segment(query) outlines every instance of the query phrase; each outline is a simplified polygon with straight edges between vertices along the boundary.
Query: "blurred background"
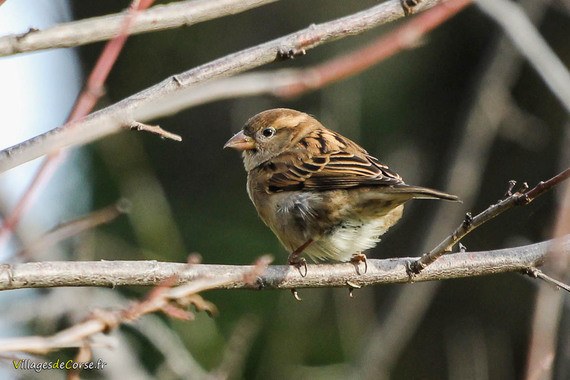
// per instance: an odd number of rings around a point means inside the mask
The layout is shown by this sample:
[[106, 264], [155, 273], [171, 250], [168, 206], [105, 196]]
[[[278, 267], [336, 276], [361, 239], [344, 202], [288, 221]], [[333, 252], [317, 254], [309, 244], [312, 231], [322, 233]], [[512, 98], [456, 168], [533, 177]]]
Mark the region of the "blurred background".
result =
[[[61, 167], [44, 192], [56, 192], [53, 198], [36, 200], [2, 258], [5, 262], [18, 261], [17, 253], [54, 225], [112, 205], [122, 198], [130, 200], [130, 212], [99, 228], [76, 236], [52, 249], [30, 253], [30, 260], [154, 260], [185, 262], [190, 253], [199, 253], [205, 263], [248, 264], [269, 252], [278, 264], [284, 264], [288, 255], [258, 217], [245, 191], [246, 176], [239, 154], [221, 147], [255, 113], [269, 108], [288, 107], [310, 113], [329, 128], [348, 136], [399, 173], [407, 183], [436, 188], [458, 195], [465, 203], [410, 202], [401, 221], [367, 257], [417, 256], [433, 247], [458, 225], [467, 211], [479, 212], [505, 195], [509, 179], [536, 184], [569, 166], [569, 115], [492, 21], [473, 5], [425, 37], [419, 47], [404, 51], [358, 75], [294, 99], [285, 100], [267, 96], [232, 99], [206, 104], [151, 122], [182, 136], [181, 144], [139, 132], [119, 133], [73, 151], [67, 162], [74, 168]], [[99, 345], [93, 354], [111, 363], [102, 374], [83, 373], [84, 377], [198, 378], [208, 372], [233, 378], [390, 379], [516, 379], [524, 376], [537, 285], [536, 281], [515, 273], [489, 277], [364, 288], [349, 299], [347, 289], [300, 290], [303, 301], [298, 303], [288, 291], [209, 291], [202, 295], [217, 306], [221, 314], [213, 319], [201, 312], [193, 322], [178, 321], [159, 315], [149, 316], [112, 334], [114, 349]], [[266, 5], [246, 12], [183, 28], [130, 37], [110, 76], [100, 108], [116, 102], [173, 75], [225, 55], [378, 4], [374, 1], [349, 2], [288, 0]], [[60, 289], [2, 294], [4, 335], [53, 334], [97, 307], [118, 307], [149, 292], [148, 288]], [[513, 209], [484, 225], [462, 241], [468, 251], [506, 248], [550, 239], [562, 188], [549, 192], [526, 207]], [[42, 116], [31, 124], [50, 130], [62, 122], [104, 44], [96, 43], [75, 49], [57, 50], [73, 62], [74, 69], [66, 69], [51, 94], [68, 96], [67, 102], [39, 107], [50, 95], [40, 96], [25, 106], [1, 109]], [[566, 65], [570, 62], [570, 4], [563, 1], [526, 1], [543, 37]], [[361, 47], [394, 28], [396, 23], [310, 50], [306, 56], [265, 66], [259, 70], [309, 67]], [[129, 1], [56, 1], [47, 13], [57, 15], [52, 23], [119, 12], [128, 7]], [[567, 296], [562, 309], [554, 378], [570, 378], [569, 302]], [[9, 190], [1, 192], [4, 216], [22, 190], [11, 185], [26, 176], [22, 167], [1, 175]], [[14, 76], [22, 69], [21, 61], [35, 56], [39, 68], [49, 51], [0, 59], [0, 71]], [[18, 20], [30, 9], [8, 9], [17, 1], [8, 0], [0, 9]], [[23, 86], [19, 83], [3, 86], [2, 98]], [[50, 354], [53, 358], [76, 355], [72, 349]], [[44, 74], [32, 87], [38, 91], [50, 74]], [[69, 211], [45, 218], [48, 208]], [[21, 32], [38, 25], [30, 21], [13, 32]], [[17, 113], [9, 129], [19, 129]], [[43, 372], [42, 378], [62, 375]], [[62, 82], [72, 81], [68, 90]]]

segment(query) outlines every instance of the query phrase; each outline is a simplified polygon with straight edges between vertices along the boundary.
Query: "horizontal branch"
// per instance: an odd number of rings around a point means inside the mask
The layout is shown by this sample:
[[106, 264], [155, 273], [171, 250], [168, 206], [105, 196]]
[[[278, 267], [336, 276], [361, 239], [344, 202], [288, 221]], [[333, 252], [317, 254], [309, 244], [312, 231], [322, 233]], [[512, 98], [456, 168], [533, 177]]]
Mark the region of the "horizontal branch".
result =
[[[335, 287], [355, 287], [394, 283], [403, 283], [411, 281], [407, 270], [408, 264], [418, 258], [392, 258], [388, 259], [367, 259], [368, 268], [365, 274], [350, 263], [326, 264], [308, 264], [307, 276], [302, 276], [297, 269], [288, 265], [270, 265], [265, 271], [256, 274], [256, 280], [252, 281], [247, 277], [256, 267], [250, 266], [169, 263], [152, 261], [51, 262], [5, 264], [0, 266], [0, 290], [71, 286], [100, 286], [111, 287], [133, 285], [153, 286], [176, 277], [174, 285], [205, 279], [216, 279], [220, 285], [213, 288], [220, 289], [281, 289]], [[442, 257], [413, 278], [413, 282], [480, 276], [508, 272], [521, 272], [528, 273], [544, 262], [552, 240], [525, 246], [491, 251], [473, 252], [462, 252]], [[570, 255], [570, 234], [560, 240], [560, 250]]]
[[[204, 81], [236, 74], [275, 61], [289, 58], [325, 43], [361, 33], [404, 16], [400, 0], [390, 0], [366, 10], [328, 22], [312, 26], [280, 38], [231, 54], [169, 78], [149, 88], [88, 116], [83, 120], [57, 128], [0, 152], [0, 173], [38, 157], [69, 146], [87, 143], [129, 127], [133, 121], [143, 122], [162, 116], [155, 111], [153, 105], [162, 98]], [[440, 0], [423, 0], [415, 11], [425, 10], [437, 4]], [[443, 2], [440, 6], [446, 6], [447, 2]]]
[[[4, 56], [33, 51], [55, 48], [62, 48], [78, 46], [100, 41], [108, 40], [118, 35], [127, 12], [91, 18], [62, 24], [43, 30], [32, 29], [28, 32], [20, 35], [9, 35], [0, 37], [0, 56]], [[187, 0], [153, 7], [143, 12], [139, 12], [129, 30], [130, 35], [157, 31], [192, 25], [213, 19], [239, 13], [277, 0]]]

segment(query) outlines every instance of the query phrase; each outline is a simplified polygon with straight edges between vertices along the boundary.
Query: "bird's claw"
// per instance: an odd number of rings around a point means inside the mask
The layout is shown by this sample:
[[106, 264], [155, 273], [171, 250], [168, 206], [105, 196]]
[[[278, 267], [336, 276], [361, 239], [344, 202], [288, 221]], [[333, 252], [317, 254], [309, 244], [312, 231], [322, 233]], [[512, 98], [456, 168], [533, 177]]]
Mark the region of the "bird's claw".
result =
[[[288, 264], [293, 266], [298, 269], [299, 273], [302, 277], [306, 277], [308, 270], [306, 262], [306, 259], [294, 254], [290, 254], [288, 261]], [[302, 271], [301, 268], [305, 268]]]
[[294, 288], [292, 288], [291, 291], [292, 294], [295, 299], [295, 300], [299, 301], [303, 301], [302, 300], [299, 295], [296, 289]]
[[408, 282], [410, 283], [414, 283], [414, 279], [417, 274], [419, 274], [419, 271], [417, 267], [418, 265], [418, 261], [412, 260], [407, 260], [405, 265], [406, 273], [408, 276]]
[[367, 258], [365, 254], [361, 253], [356, 253], [358, 254], [355, 254], [351, 257], [350, 262], [355, 265], [357, 273], [360, 274], [359, 269], [359, 265], [362, 261], [364, 264], [364, 270], [363, 274], [367, 273], [368, 266], [367, 262]]
[[352, 282], [348, 281], [345, 283], [348, 285], [349, 293], [349, 297], [352, 298], [354, 297], [353, 292], [354, 289], [360, 289], [361, 287], [361, 286]]
[[300, 56], [306, 55], [306, 50], [302, 48], [298, 48], [294, 47], [296, 48], [286, 49], [281, 49], [277, 52], [277, 56], [279, 60], [286, 60], [293, 59]]
[[401, 5], [405, 15], [408, 16], [414, 13], [414, 8], [422, 1], [420, 0], [400, 0]]

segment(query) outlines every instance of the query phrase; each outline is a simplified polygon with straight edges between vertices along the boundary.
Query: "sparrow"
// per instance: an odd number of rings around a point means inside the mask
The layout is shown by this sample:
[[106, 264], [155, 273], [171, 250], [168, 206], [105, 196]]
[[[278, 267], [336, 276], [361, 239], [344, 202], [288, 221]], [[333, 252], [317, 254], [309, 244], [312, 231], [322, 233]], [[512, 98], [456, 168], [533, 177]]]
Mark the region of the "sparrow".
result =
[[401, 177], [356, 143], [338, 133], [326, 128], [311, 115], [291, 109], [280, 108], [263, 111], [249, 119], [242, 130], [229, 139], [223, 147], [241, 151], [247, 176], [247, 192], [260, 217], [290, 253], [287, 263], [300, 267], [305, 261], [301, 253], [316, 261], [367, 261], [363, 252], [375, 246], [382, 235], [402, 217], [404, 203], [411, 199], [440, 199], [459, 202], [458, 196], [431, 189], [406, 184]]

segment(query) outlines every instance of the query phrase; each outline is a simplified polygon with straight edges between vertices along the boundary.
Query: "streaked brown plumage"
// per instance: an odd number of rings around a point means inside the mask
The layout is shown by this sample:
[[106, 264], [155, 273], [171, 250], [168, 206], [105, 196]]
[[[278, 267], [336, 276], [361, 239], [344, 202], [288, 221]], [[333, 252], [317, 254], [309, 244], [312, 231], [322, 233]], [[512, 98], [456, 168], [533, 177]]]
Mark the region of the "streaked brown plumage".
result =
[[405, 201], [415, 198], [440, 199], [458, 201], [458, 197], [435, 190], [405, 184], [400, 176], [348, 138], [326, 128], [311, 116], [294, 110], [281, 108], [264, 111], [249, 119], [241, 131], [231, 138], [224, 146], [243, 151], [244, 165], [248, 175], [247, 187], [248, 193], [261, 218], [271, 229], [290, 253], [289, 263], [298, 263], [300, 254], [304, 253], [314, 260], [348, 261], [355, 255], [375, 246], [381, 235], [400, 219]]

